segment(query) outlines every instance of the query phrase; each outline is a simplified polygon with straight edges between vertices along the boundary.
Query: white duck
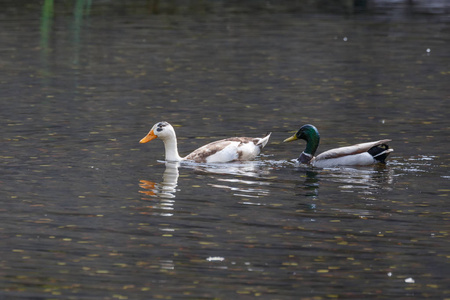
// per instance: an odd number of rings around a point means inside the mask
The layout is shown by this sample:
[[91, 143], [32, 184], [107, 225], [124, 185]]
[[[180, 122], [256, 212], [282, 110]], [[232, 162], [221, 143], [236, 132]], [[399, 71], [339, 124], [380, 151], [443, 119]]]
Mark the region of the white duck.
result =
[[284, 140], [284, 142], [288, 142], [300, 139], [306, 140], [307, 144], [305, 149], [300, 155], [298, 159], [299, 163], [309, 164], [315, 167], [323, 168], [341, 166], [370, 165], [377, 163], [384, 163], [389, 153], [393, 151], [387, 144], [391, 140], [387, 139], [377, 141], [358, 144], [350, 146], [337, 148], [326, 151], [314, 157], [314, 155], [319, 145], [320, 137], [318, 130], [313, 125], [307, 124], [301, 127], [293, 136]]
[[192, 161], [200, 163], [212, 163], [253, 160], [260, 153], [262, 148], [266, 145], [270, 137], [271, 133], [262, 138], [238, 137], [225, 139], [213, 142], [199, 148], [185, 157], [180, 157], [178, 153], [176, 135], [173, 127], [168, 123], [163, 121], [155, 124], [147, 135], [139, 141], [141, 143], [146, 143], [158, 137], [163, 140], [165, 147], [165, 157], [166, 161]]

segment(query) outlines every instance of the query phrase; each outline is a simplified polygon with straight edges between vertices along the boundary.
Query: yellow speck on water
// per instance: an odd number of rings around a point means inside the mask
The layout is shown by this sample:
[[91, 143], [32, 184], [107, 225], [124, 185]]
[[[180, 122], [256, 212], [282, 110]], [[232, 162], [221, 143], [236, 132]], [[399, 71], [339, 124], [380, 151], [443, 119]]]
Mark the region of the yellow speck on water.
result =
[[211, 242], [199, 242], [200, 245], [215, 245], [215, 243]]
[[193, 188], [200, 188], [202, 186], [198, 185], [192, 185]]
[[124, 285], [122, 288], [126, 290], [126, 289], [130, 289], [135, 288], [135, 285], [131, 284], [127, 284], [129, 285]]
[[239, 293], [237, 294], [250, 294], [250, 291], [247, 291], [243, 290], [245, 291], [239, 290], [235, 292]]
[[316, 271], [318, 272], [316, 273], [327, 273], [330, 271], [327, 269], [320, 269]]

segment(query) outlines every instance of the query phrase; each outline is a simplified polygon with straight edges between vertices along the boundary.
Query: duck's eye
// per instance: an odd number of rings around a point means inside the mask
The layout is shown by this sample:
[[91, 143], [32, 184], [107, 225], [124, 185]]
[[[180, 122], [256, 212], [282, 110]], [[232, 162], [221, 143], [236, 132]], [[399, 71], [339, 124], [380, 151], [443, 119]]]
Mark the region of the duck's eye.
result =
[[158, 133], [159, 132], [160, 132], [164, 129], [160, 127], [156, 129]]

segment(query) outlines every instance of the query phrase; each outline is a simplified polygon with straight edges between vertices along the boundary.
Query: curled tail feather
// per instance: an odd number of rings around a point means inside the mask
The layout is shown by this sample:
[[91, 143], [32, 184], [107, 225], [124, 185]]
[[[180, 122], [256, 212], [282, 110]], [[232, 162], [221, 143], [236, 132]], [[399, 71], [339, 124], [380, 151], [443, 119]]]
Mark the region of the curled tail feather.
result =
[[256, 146], [260, 146], [262, 148], [266, 147], [265, 146], [268, 142], [271, 135], [271, 132], [269, 132], [266, 136], [260, 139], [256, 144]]

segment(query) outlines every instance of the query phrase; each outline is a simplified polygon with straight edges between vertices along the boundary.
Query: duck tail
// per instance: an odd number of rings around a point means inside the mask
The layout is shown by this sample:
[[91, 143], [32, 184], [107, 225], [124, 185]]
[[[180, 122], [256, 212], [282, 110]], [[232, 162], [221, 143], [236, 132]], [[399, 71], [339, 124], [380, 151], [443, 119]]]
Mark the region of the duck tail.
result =
[[261, 147], [259, 148], [264, 148], [265, 146], [268, 142], [271, 135], [271, 132], [270, 132], [264, 137], [259, 139], [259, 140], [256, 145], [257, 146]]
[[389, 154], [394, 151], [392, 148], [388, 148], [390, 147], [386, 144], [380, 144], [375, 146], [374, 146], [368, 150], [368, 153], [372, 155], [374, 159], [381, 163], [385, 163], [385, 161]]

